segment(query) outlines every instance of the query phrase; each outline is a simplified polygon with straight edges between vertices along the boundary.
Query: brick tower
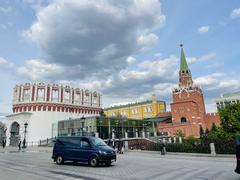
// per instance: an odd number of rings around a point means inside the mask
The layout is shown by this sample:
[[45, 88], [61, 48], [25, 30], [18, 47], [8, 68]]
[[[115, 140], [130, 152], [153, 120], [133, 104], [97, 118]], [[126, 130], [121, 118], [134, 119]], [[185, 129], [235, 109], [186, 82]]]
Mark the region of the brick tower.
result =
[[173, 101], [171, 104], [171, 112], [164, 113], [160, 113], [156, 116], [159, 118], [159, 122], [157, 125], [159, 132], [167, 132], [171, 136], [175, 136], [178, 131], [182, 131], [186, 137], [191, 135], [199, 137], [200, 128], [201, 126], [205, 129], [210, 129], [213, 123], [218, 126], [220, 126], [220, 118], [217, 113], [206, 113], [203, 94], [201, 88], [195, 85], [192, 79], [192, 76], [185, 57], [182, 45], [181, 46], [181, 56], [180, 60], [179, 81], [178, 88], [173, 89], [172, 93]]
[[[204, 121], [205, 115], [206, 114], [205, 109], [203, 93], [200, 87], [194, 85], [192, 78], [191, 72], [189, 68], [185, 57], [184, 52], [182, 45], [181, 46], [181, 52], [179, 76], [179, 87], [173, 90], [172, 94], [173, 98], [173, 103], [171, 104], [172, 122], [178, 124], [178, 123], [183, 124], [187, 124], [191, 125], [192, 132], [191, 133], [195, 134], [199, 132], [199, 128], [200, 124], [205, 130], [205, 125]], [[193, 131], [197, 131], [198, 132], [193, 132]]]

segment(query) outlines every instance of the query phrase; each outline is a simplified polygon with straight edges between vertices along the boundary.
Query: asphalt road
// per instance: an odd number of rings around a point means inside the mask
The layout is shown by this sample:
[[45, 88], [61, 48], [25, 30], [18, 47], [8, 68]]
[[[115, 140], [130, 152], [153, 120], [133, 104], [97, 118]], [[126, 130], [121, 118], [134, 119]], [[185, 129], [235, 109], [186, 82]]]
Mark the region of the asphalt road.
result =
[[68, 163], [63, 165], [56, 165], [51, 159], [51, 153], [45, 152], [32, 151], [30, 152], [0, 152], [0, 180], [49, 180], [47, 179], [60, 180], [66, 179], [69, 180], [81, 179], [92, 180], [97, 179], [108, 180], [121, 179], [125, 180], [129, 179], [138, 180], [171, 180], [175, 179], [184, 180], [214, 180], [212, 179], [221, 180], [225, 179], [228, 180], [235, 180], [240, 179], [240, 175], [234, 173], [235, 163], [235, 158], [204, 157], [197, 157], [173, 155], [162, 156], [159, 154], [136, 152], [128, 152], [122, 155], [118, 155], [116, 163], [109, 167], [102, 166], [95, 168], [87, 166], [89, 165]]

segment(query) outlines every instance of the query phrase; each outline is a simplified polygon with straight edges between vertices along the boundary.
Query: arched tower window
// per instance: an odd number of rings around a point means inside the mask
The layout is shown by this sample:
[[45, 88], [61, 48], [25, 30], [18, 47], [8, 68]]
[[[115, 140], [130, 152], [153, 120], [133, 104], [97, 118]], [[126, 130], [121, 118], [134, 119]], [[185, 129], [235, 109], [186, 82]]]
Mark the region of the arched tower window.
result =
[[184, 117], [181, 118], [181, 123], [186, 123], [187, 121], [188, 120]]

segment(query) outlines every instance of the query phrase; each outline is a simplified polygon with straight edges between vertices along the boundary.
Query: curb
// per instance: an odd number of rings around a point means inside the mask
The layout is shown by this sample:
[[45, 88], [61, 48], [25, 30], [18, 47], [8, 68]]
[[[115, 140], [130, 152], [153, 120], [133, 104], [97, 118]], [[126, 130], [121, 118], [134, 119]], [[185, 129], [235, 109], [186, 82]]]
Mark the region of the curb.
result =
[[[175, 155], [186, 156], [201, 157], [209, 157], [216, 158], [214, 157], [229, 158], [234, 158], [237, 156], [233, 154], [218, 154], [214, 155], [201, 153], [189, 153], [173, 152], [166, 152], [166, 155]], [[128, 150], [128, 152], [136, 152], [143, 153], [154, 154], [158, 154], [161, 152], [157, 151], [153, 151], [139, 150]]]

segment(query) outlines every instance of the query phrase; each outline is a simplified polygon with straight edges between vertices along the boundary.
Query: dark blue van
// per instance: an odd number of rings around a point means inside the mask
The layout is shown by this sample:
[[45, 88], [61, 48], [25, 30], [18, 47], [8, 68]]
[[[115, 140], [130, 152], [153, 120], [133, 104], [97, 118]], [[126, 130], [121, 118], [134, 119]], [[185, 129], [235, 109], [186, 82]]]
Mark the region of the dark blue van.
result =
[[88, 162], [88, 164], [94, 167], [98, 165], [100, 163], [105, 163], [108, 167], [114, 161], [116, 161], [116, 154], [115, 150], [107, 145], [106, 144], [102, 139], [94, 137], [58, 137], [55, 142], [54, 145], [53, 151], [52, 158], [57, 164], [61, 164], [65, 161], [84, 162]]

